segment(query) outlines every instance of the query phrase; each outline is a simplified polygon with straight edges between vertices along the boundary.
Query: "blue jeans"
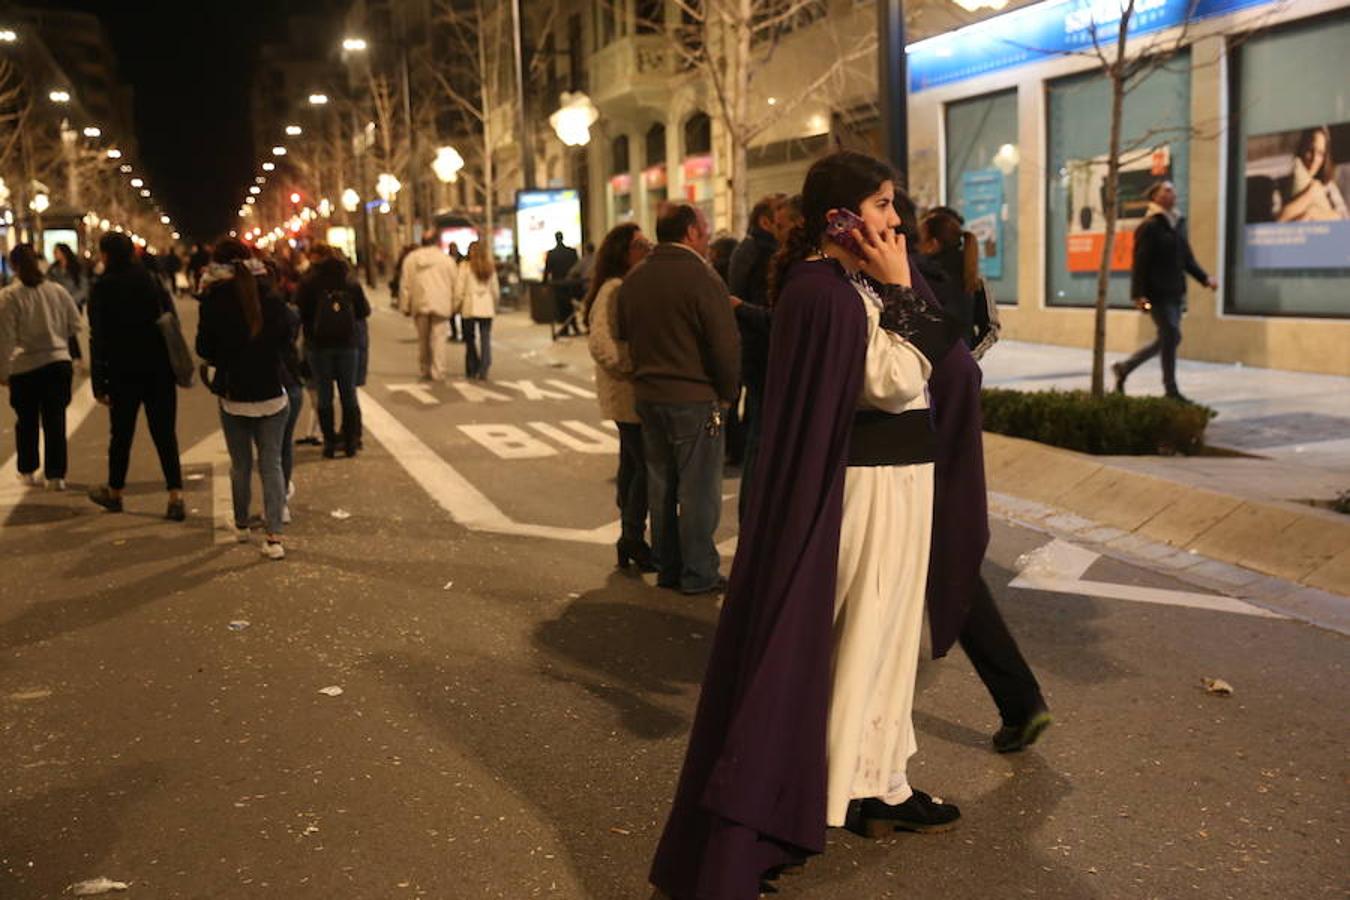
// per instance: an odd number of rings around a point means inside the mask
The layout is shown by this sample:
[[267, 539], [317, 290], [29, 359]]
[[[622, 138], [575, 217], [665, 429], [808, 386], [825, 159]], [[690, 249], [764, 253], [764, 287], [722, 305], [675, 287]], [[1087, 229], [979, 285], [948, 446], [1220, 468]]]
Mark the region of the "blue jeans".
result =
[[294, 457], [294, 434], [296, 425], [303, 407], [304, 397], [303, 388], [298, 384], [286, 387], [289, 402], [288, 415], [284, 430], [282, 446], [282, 459], [283, 475], [287, 486], [292, 480]]
[[310, 351], [310, 364], [316, 386], [318, 415], [325, 440], [331, 442], [336, 440], [334, 409], [334, 385], [336, 384], [343, 412], [343, 431], [359, 429], [360, 415], [356, 386], [359, 360], [357, 348], [318, 348]]
[[1176, 371], [1177, 350], [1182, 338], [1181, 331], [1182, 306], [1184, 298], [1154, 299], [1149, 312], [1157, 330], [1157, 337], [1153, 341], [1119, 364], [1126, 376], [1144, 362], [1156, 355], [1160, 356], [1165, 393], [1170, 396], [1177, 394]]
[[465, 348], [466, 374], [468, 378], [487, 379], [492, 359], [491, 350], [491, 331], [493, 318], [467, 317], [463, 319], [463, 333]]
[[230, 415], [221, 408], [221, 422], [231, 461], [230, 473], [235, 526], [246, 527], [249, 519], [253, 457], [256, 445], [259, 475], [262, 483], [265, 527], [269, 534], [279, 534], [283, 531], [282, 515], [286, 500], [286, 484], [282, 469], [282, 441], [290, 409], [283, 409], [270, 416], [260, 417]]
[[666, 404], [638, 401], [636, 405], [641, 424], [646, 463], [653, 549], [659, 569], [658, 584], [692, 594], [708, 590], [719, 582], [720, 557], [713, 538], [720, 520], [725, 433], [720, 429], [716, 435], [709, 434], [707, 424], [717, 405], [713, 402]]

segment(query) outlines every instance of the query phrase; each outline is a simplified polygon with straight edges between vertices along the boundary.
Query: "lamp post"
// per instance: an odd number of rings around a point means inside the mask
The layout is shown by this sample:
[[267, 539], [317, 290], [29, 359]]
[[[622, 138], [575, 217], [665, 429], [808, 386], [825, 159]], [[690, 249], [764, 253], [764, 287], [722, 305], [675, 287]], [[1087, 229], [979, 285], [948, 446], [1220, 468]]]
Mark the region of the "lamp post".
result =
[[881, 113], [882, 140], [884, 156], [901, 178], [901, 187], [908, 191], [907, 94], [907, 68], [905, 54], [904, 0], [877, 0], [878, 68], [878, 97]]

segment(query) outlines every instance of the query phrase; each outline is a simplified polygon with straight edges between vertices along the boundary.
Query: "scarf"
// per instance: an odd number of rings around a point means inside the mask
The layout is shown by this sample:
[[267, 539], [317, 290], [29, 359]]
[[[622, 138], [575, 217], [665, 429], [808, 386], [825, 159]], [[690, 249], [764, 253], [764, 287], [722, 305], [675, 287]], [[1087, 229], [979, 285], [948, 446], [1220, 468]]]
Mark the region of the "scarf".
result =
[[[200, 282], [199, 291], [203, 293], [215, 284], [233, 279], [237, 271], [234, 263], [218, 263], [212, 262], [204, 269]], [[251, 258], [239, 261], [256, 277], [262, 277], [268, 274], [266, 267], [260, 260]]]
[[1175, 230], [1181, 217], [1180, 211], [1175, 205], [1170, 209], [1165, 209], [1155, 202], [1149, 201], [1145, 217], [1150, 217], [1154, 215], [1161, 215], [1165, 217], [1173, 229]]

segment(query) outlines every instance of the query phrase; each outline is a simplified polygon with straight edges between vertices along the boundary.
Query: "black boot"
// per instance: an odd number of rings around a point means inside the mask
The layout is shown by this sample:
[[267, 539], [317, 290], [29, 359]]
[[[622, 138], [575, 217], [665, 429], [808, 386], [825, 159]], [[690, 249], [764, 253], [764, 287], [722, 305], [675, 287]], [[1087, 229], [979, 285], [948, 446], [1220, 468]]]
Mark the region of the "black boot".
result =
[[356, 456], [361, 446], [362, 426], [359, 413], [349, 416], [344, 414], [343, 431], [343, 441], [345, 455], [350, 458]]
[[632, 563], [639, 572], [658, 572], [658, 567], [655, 563], [653, 551], [650, 546], [640, 539], [632, 540], [620, 538], [616, 545], [618, 568], [625, 569]]
[[317, 411], [323, 438], [323, 449], [322, 454], [324, 458], [331, 459], [335, 457], [338, 438], [335, 428], [333, 410], [322, 410]]

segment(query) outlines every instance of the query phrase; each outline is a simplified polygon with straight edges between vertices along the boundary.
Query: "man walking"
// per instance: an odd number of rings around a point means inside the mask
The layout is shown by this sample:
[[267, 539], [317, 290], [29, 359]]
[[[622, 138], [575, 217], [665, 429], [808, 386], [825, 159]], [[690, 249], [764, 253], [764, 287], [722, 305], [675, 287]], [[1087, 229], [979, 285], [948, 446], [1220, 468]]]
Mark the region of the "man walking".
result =
[[706, 260], [711, 232], [704, 214], [691, 204], [677, 204], [665, 211], [656, 224], [657, 248], [625, 278], [619, 292], [616, 337], [628, 342], [634, 368], [633, 377], [637, 412], [642, 424], [654, 549], [659, 570], [658, 585], [690, 594], [717, 592], [725, 587], [714, 537], [720, 518], [724, 439], [721, 416], [739, 392], [740, 346], [728, 290]]
[[1180, 322], [1185, 308], [1186, 273], [1214, 291], [1219, 285], [1196, 261], [1188, 240], [1186, 221], [1176, 206], [1177, 197], [1173, 182], [1163, 181], [1152, 186], [1147, 193], [1149, 203], [1146, 217], [1135, 232], [1131, 281], [1131, 297], [1139, 308], [1150, 313], [1157, 330], [1157, 338], [1130, 357], [1112, 365], [1116, 393], [1124, 393], [1126, 380], [1131, 372], [1148, 359], [1160, 354], [1166, 396], [1184, 402], [1190, 402], [1179, 392], [1176, 381], [1176, 353], [1181, 340]]
[[423, 232], [421, 247], [407, 254], [399, 273], [399, 298], [401, 311], [415, 319], [418, 342], [418, 363], [422, 381], [441, 381], [446, 375], [447, 324], [456, 307], [455, 293], [458, 280], [458, 266], [438, 245], [438, 235], [433, 229]]
[[578, 282], [570, 277], [573, 269], [580, 261], [576, 250], [565, 245], [563, 232], [559, 231], [555, 233], [555, 246], [546, 254], [544, 272], [544, 282], [551, 284], [555, 308], [555, 319], [559, 326], [557, 335], [568, 334], [579, 335], [580, 331], [573, 307], [573, 300], [581, 296], [577, 289]]

